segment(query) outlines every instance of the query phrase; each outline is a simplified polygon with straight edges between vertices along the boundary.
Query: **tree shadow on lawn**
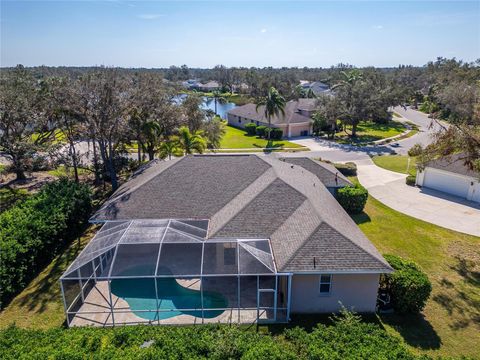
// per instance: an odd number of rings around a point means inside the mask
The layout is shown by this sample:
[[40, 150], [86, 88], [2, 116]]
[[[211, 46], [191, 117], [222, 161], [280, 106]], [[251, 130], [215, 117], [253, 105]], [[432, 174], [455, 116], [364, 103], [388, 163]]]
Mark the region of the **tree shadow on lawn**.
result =
[[370, 219], [369, 215], [362, 211], [361, 213], [357, 214], [351, 214], [351, 216], [354, 221], [357, 225], [371, 222], [371, 217]]
[[458, 256], [455, 256], [456, 263], [449, 267], [459, 275], [467, 286], [462, 286], [462, 284], [457, 282], [453, 282], [446, 278], [440, 279], [440, 284], [443, 292], [435, 294], [432, 299], [446, 310], [452, 322], [448, 326], [453, 330], [457, 330], [465, 328], [473, 324], [480, 325], [480, 302], [473, 292], [480, 287], [480, 272], [476, 270], [477, 264], [475, 261]]
[[406, 343], [413, 347], [425, 350], [432, 350], [439, 349], [442, 343], [441, 339], [435, 330], [422, 314], [384, 314], [379, 315], [383, 323], [392, 327], [399, 333]]

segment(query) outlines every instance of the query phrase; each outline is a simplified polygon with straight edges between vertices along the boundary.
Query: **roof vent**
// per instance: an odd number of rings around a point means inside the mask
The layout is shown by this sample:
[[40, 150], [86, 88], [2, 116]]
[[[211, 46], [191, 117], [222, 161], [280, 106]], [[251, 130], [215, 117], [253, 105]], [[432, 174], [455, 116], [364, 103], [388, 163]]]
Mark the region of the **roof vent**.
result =
[[294, 167], [294, 165], [291, 165], [292, 170]]

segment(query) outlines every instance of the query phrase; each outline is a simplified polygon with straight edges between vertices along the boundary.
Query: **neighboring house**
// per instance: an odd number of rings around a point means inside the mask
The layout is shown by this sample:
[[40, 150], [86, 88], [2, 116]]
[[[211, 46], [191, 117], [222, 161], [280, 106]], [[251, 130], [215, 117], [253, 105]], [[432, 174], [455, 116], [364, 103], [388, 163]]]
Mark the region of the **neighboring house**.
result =
[[344, 187], [349, 186], [353, 186], [353, 184], [331, 164], [325, 162], [314, 160], [310, 158], [304, 157], [290, 157], [286, 158], [281, 158], [280, 160], [288, 163], [300, 166], [306, 170], [317, 176], [324, 186], [334, 195], [336, 195], [337, 190]]
[[[153, 161], [133, 176], [128, 182], [121, 186], [92, 218], [90, 222], [105, 224], [61, 277], [62, 292], [69, 326], [88, 325], [109, 325], [135, 323], [166, 324], [185, 324], [215, 322], [255, 323], [264, 321], [287, 322], [291, 313], [326, 313], [339, 311], [342, 306], [361, 312], [375, 312], [380, 274], [394, 271], [323, 184], [332, 187], [332, 175], [323, 164], [303, 159], [286, 159], [282, 161], [270, 156], [244, 155], [197, 155], [166, 161]], [[342, 183], [349, 182], [340, 177]]]
[[461, 158], [461, 154], [457, 154], [429, 162], [422, 171], [417, 171], [416, 184], [419, 186], [440, 191], [469, 200], [475, 202], [480, 203], [480, 173], [471, 170], [466, 166]]
[[[316, 107], [316, 99], [299, 99], [298, 101], [292, 100], [287, 102], [284, 110], [286, 115], [274, 116], [271, 120], [272, 127], [281, 128], [285, 137], [302, 136], [307, 136], [311, 134], [312, 130], [312, 122], [311, 117]], [[268, 121], [264, 114], [264, 106], [260, 106], [257, 112], [256, 104], [250, 103], [230, 110], [227, 114], [228, 123], [233, 126], [243, 128], [249, 123], [253, 123], [257, 125], [268, 126]]]
[[183, 82], [182, 85], [186, 88], [190, 90], [196, 90], [204, 92], [209, 92], [216, 91], [221, 89], [221, 85], [217, 82], [215, 81], [209, 81], [205, 83], [203, 83], [197, 80], [193, 79], [189, 79], [189, 80]]
[[327, 93], [330, 93], [331, 90], [327, 84], [317, 81], [311, 82], [302, 80], [301, 82], [300, 80], [300, 84], [304, 90], [312, 89], [312, 90], [315, 95], [319, 95]]

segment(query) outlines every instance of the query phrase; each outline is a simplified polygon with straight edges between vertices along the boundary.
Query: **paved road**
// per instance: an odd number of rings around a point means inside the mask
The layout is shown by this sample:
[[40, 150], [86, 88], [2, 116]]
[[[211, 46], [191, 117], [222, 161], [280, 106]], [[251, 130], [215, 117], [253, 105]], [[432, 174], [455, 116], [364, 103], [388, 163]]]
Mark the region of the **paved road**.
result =
[[405, 182], [406, 175], [389, 171], [375, 165], [369, 155], [394, 153], [406, 154], [409, 148], [418, 142], [425, 146], [432, 141], [431, 134], [439, 129], [440, 125], [434, 122], [424, 114], [410, 109], [395, 108], [394, 111], [401, 115], [407, 120], [418, 125], [420, 131], [411, 137], [390, 145], [371, 146], [359, 147], [337, 144], [328, 141], [309, 138], [300, 139], [292, 141], [310, 147], [311, 152], [286, 153], [280, 154], [287, 157], [306, 156], [337, 162], [353, 161], [357, 164], [359, 181], [366, 188], [372, 196], [391, 208], [408, 215], [446, 228], [480, 237], [480, 205], [452, 196], [437, 191], [408, 186]]

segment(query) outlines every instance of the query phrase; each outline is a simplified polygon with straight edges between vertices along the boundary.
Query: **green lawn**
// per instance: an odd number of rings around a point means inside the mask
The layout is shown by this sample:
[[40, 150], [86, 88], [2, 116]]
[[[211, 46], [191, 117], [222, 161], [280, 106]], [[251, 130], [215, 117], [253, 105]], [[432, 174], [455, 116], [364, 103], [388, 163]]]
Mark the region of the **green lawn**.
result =
[[[220, 148], [223, 149], [240, 149], [257, 148], [261, 149], [266, 147], [268, 142], [264, 139], [262, 139], [256, 136], [249, 136], [244, 130], [240, 129], [230, 126], [226, 126], [227, 131], [225, 135], [222, 140]], [[302, 148], [302, 146], [285, 140], [272, 140], [272, 145], [269, 147], [276, 148], [280, 148], [284, 147], [291, 148]]]
[[360, 143], [371, 142], [399, 135], [406, 130], [403, 124], [399, 122], [395, 121], [390, 121], [386, 124], [380, 124], [373, 122], [367, 121], [369, 122], [362, 122], [358, 125], [357, 130], [357, 135], [355, 139], [350, 138], [351, 130], [351, 126], [346, 126], [346, 131], [339, 132], [335, 134], [337, 142], [344, 143]]
[[[432, 295], [422, 315], [416, 316], [382, 315], [379, 320], [387, 331], [400, 337], [416, 352], [433, 356], [475, 356], [480, 354], [480, 238], [459, 233], [430, 224], [399, 213], [385, 206], [370, 196], [363, 214], [353, 216], [356, 222], [382, 254], [392, 253], [415, 261], [426, 271], [433, 285]], [[80, 240], [72, 244], [34, 279], [0, 314], [0, 329], [14, 322], [20, 327], [42, 328], [60, 327], [64, 322], [63, 307], [58, 282], [60, 276], [94, 234], [96, 227], [92, 226], [85, 233]], [[303, 318], [295, 319], [288, 327], [306, 324], [313, 321], [327, 321], [325, 316], [309, 316], [307, 321]]]
[[480, 238], [463, 234], [421, 221], [388, 208], [370, 196], [364, 213], [353, 217], [356, 222], [382, 254], [388, 253], [395, 254], [415, 261], [425, 270], [432, 282], [433, 288], [430, 299], [422, 315], [416, 316], [382, 315], [380, 320], [389, 332], [399, 335], [416, 351], [434, 356], [478, 356], [480, 352]]
[[65, 321], [64, 309], [58, 280], [62, 274], [94, 235], [99, 227], [91, 225], [81, 238], [70, 245], [62, 254], [58, 256], [16, 297], [12, 301], [7, 307], [0, 312], [0, 328], [4, 328], [13, 323], [22, 328], [30, 328], [43, 329], [61, 326]]
[[[416, 175], [416, 162], [414, 157], [410, 157], [410, 164], [408, 167], [408, 162], [409, 156], [403, 155], [384, 155], [380, 156], [373, 156], [372, 159], [374, 163], [378, 166], [388, 170], [404, 174]], [[407, 168], [409, 169], [407, 173]]]
[[[53, 176], [58, 177], [66, 177], [73, 178], [74, 176], [74, 170], [72, 166], [68, 168], [63, 165], [60, 165], [55, 169], [47, 171], [47, 173]], [[81, 175], [89, 174], [90, 172], [87, 170], [82, 168], [78, 168], [78, 174]]]

